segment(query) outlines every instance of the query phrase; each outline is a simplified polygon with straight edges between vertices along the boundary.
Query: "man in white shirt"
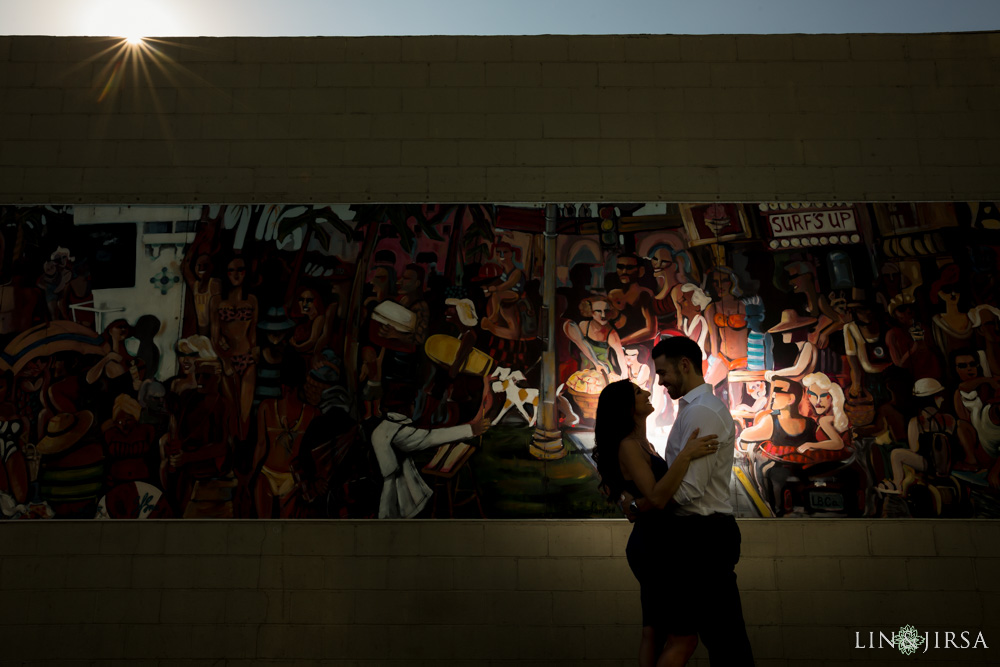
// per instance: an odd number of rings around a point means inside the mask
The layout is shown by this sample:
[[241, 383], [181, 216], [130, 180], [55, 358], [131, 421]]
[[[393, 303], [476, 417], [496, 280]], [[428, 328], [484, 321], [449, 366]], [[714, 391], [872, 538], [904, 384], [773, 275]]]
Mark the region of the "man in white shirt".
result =
[[696, 428], [701, 435], [715, 434], [719, 442], [719, 452], [692, 461], [679, 489], [666, 509], [673, 516], [667, 523], [669, 534], [664, 536], [665, 544], [673, 546], [664, 550], [668, 571], [676, 573], [678, 600], [673, 634], [697, 633], [708, 650], [711, 664], [731, 666], [754, 665], [752, 650], [746, 632], [734, 568], [739, 559], [741, 538], [729, 500], [735, 438], [734, 422], [729, 410], [704, 380], [702, 373], [702, 351], [696, 343], [685, 336], [663, 339], [653, 349], [653, 358], [659, 382], [671, 397], [678, 400], [678, 412], [668, 440], [665, 455], [668, 465], [672, 463]]

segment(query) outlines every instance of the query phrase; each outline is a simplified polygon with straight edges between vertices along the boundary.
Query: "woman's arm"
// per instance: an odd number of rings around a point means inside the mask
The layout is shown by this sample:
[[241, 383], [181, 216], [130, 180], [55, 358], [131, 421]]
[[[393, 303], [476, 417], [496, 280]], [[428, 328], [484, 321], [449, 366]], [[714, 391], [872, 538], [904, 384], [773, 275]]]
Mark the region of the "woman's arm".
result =
[[524, 273], [519, 268], [514, 268], [510, 273], [508, 279], [500, 284], [488, 287], [488, 291], [492, 293], [497, 293], [509, 290], [517, 285]]
[[590, 345], [586, 340], [580, 325], [572, 321], [566, 321], [563, 326], [563, 331], [567, 336], [579, 349], [584, 356], [593, 364], [595, 368], [601, 368], [602, 364], [597, 359]]
[[642, 315], [644, 323], [643, 327], [622, 339], [621, 341], [623, 345], [628, 345], [653, 339], [657, 332], [656, 320], [652, 313], [651, 307], [644, 301], [640, 306], [640, 311]]
[[619, 372], [622, 377], [628, 376], [627, 363], [620, 337], [617, 331], [612, 328], [608, 335], [608, 341], [609, 347], [613, 350], [618, 363]]
[[844, 441], [833, 425], [834, 419], [832, 416], [825, 416], [820, 419], [819, 424], [822, 433], [827, 439], [821, 441], [806, 443], [797, 448], [799, 453], [803, 453], [811, 449], [836, 450], [841, 450], [844, 446]]
[[770, 371], [765, 371], [765, 380], [770, 381], [774, 376], [789, 377], [793, 377], [802, 376], [808, 373], [815, 367], [816, 353], [816, 347], [810, 342], [805, 340], [793, 366], [778, 370]]
[[676, 458], [662, 479], [656, 481], [648, 461], [647, 454], [637, 440], [629, 437], [622, 441], [619, 451], [619, 460], [623, 470], [627, 472], [645, 498], [658, 508], [664, 508], [679, 488], [691, 461], [718, 451], [718, 440], [715, 434], [699, 437], [699, 429], [695, 429], [684, 448]]

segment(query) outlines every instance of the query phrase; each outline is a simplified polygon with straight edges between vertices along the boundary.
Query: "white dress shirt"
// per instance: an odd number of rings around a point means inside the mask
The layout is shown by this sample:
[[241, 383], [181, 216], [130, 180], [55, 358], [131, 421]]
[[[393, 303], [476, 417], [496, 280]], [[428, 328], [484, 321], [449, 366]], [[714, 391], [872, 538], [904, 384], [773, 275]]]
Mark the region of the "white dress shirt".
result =
[[678, 412], [667, 442], [665, 453], [666, 462], [671, 465], [685, 446], [691, 434], [696, 428], [700, 429], [699, 437], [714, 433], [719, 439], [719, 448], [717, 452], [692, 461], [673, 499], [679, 505], [672, 508], [669, 504], [667, 509], [678, 515], [709, 515], [717, 513], [731, 514], [730, 485], [734, 453], [735, 433], [733, 418], [723, 402], [713, 394], [711, 386], [704, 382], [680, 398], [678, 402]]
[[391, 413], [372, 431], [371, 442], [384, 479], [378, 518], [412, 518], [421, 512], [432, 495], [432, 490], [423, 479], [411, 458], [406, 454], [473, 437], [472, 426], [467, 424], [451, 427], [432, 429], [422, 429], [411, 426], [411, 421], [400, 413]]

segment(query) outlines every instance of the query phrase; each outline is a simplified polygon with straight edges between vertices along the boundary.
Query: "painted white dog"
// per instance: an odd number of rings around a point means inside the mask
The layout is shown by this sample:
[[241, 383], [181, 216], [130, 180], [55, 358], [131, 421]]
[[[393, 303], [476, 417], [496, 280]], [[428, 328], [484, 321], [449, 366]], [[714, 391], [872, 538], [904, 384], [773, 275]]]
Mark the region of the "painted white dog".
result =
[[[513, 406], [517, 409], [528, 423], [529, 426], [534, 426], [537, 415], [537, 409], [539, 392], [538, 388], [527, 388], [519, 387], [516, 383], [525, 381], [527, 377], [520, 371], [512, 371], [508, 368], [497, 367], [490, 378], [499, 378], [491, 384], [493, 392], [505, 395], [504, 407], [492, 422], [497, 423]], [[530, 418], [525, 407], [528, 403], [533, 407], [532, 414]]]

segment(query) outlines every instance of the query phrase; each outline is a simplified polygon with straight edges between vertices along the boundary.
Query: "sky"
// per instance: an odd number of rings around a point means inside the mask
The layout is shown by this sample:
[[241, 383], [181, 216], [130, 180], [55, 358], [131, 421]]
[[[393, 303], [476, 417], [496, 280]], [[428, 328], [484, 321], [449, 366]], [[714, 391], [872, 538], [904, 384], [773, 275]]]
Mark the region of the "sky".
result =
[[181, 36], [356, 36], [379, 35], [681, 34], [866, 33], [960, 32], [1000, 29], [1000, 0], [356, 0], [349, 2], [342, 0], [0, 0], [0, 35]]

